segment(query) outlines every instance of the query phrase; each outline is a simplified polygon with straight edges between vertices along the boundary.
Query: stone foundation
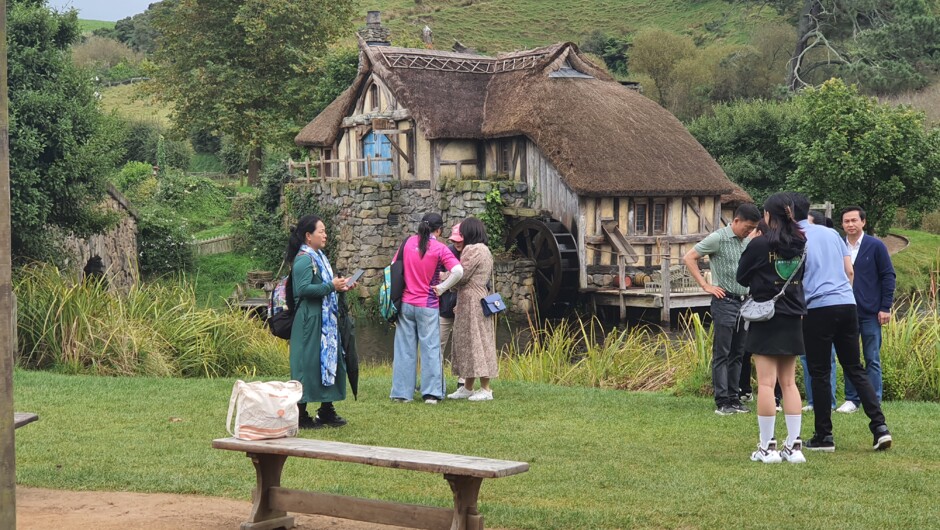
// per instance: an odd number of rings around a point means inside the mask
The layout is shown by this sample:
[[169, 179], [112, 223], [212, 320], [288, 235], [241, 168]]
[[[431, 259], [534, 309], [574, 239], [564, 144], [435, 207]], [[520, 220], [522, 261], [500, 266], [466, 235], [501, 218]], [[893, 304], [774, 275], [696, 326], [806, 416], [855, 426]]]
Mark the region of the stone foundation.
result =
[[[429, 181], [385, 181], [365, 179], [346, 181], [295, 182], [286, 185], [294, 191], [313, 194], [321, 204], [339, 207], [335, 226], [327, 226], [329, 237], [338, 239], [339, 243], [334, 268], [338, 274], [348, 274], [361, 267], [366, 271], [362, 279], [359, 295], [363, 297], [374, 297], [380, 284], [383, 268], [388, 265], [404, 238], [415, 233], [422, 216], [430, 212], [440, 213], [444, 219], [444, 238], [448, 236], [453, 225], [469, 216], [478, 216], [485, 211], [485, 197], [494, 187], [498, 187], [505, 206], [525, 206], [528, 194], [528, 184], [513, 181], [445, 180], [432, 189]], [[512, 312], [525, 312], [531, 305], [534, 266], [529, 262], [498, 263], [496, 274], [497, 287]]]

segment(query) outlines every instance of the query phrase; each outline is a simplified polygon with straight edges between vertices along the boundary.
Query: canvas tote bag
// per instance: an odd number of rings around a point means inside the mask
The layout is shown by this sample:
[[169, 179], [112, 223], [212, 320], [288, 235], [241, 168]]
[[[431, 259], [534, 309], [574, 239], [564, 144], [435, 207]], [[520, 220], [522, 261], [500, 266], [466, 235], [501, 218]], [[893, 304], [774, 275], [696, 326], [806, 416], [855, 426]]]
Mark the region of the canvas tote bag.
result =
[[[246, 382], [239, 380], [234, 383], [226, 423], [227, 432], [236, 438], [244, 440], [256, 440], [289, 437], [295, 436], [298, 430], [299, 412], [296, 405], [302, 396], [302, 384], [298, 381]], [[232, 425], [234, 413], [234, 432]]]

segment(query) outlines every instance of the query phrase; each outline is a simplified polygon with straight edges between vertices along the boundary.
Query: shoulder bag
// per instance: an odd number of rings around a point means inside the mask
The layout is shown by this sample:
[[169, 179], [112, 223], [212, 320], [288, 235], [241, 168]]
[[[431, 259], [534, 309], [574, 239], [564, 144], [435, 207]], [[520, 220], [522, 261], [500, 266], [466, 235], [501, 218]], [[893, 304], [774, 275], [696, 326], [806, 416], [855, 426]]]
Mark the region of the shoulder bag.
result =
[[[237, 379], [233, 387], [226, 423], [227, 432], [236, 438], [244, 440], [257, 440], [290, 437], [295, 436], [298, 429], [299, 413], [297, 405], [302, 396], [302, 385], [299, 381], [245, 382]], [[234, 413], [234, 431], [232, 424]]]
[[802, 265], [806, 255], [805, 246], [799, 262], [799, 263], [778, 293], [772, 299], [762, 302], [758, 302], [749, 294], [741, 305], [740, 312], [740, 317], [746, 321], [745, 330], [748, 322], [758, 322], [770, 320], [775, 315], [775, 303], [783, 294], [795, 275]]

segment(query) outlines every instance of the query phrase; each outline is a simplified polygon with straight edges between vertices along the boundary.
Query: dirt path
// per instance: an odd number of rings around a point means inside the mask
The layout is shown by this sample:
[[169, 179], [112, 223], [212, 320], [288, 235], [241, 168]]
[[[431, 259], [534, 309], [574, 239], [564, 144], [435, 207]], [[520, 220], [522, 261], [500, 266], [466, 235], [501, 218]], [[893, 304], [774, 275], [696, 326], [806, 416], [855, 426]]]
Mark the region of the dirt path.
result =
[[900, 236], [892, 234], [890, 234], [883, 238], [880, 238], [885, 244], [888, 249], [890, 255], [892, 255], [905, 248], [909, 243], [906, 239]]
[[[197, 529], [206, 530], [236, 530], [247, 518], [251, 506], [248, 502], [219, 498], [190, 495], [129, 493], [125, 492], [86, 492], [16, 487], [17, 530], [115, 530], [136, 529], [159, 530]], [[395, 530], [400, 527], [360, 523], [327, 517], [295, 515], [296, 530], [366, 530], [370, 529]]]

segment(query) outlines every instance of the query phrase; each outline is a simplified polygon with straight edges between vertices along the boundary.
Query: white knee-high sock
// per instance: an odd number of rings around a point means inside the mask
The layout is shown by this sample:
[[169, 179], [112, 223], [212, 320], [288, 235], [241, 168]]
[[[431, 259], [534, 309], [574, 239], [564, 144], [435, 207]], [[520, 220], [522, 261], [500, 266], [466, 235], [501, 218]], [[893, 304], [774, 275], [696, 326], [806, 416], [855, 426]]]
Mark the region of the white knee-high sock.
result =
[[800, 436], [802, 415], [798, 414], [799, 415], [785, 415], [785, 420], [787, 428], [786, 446], [792, 446], [796, 439]]
[[774, 438], [775, 422], [776, 416], [757, 416], [759, 428], [760, 442], [760, 447], [763, 449], [767, 449], [770, 441]]

